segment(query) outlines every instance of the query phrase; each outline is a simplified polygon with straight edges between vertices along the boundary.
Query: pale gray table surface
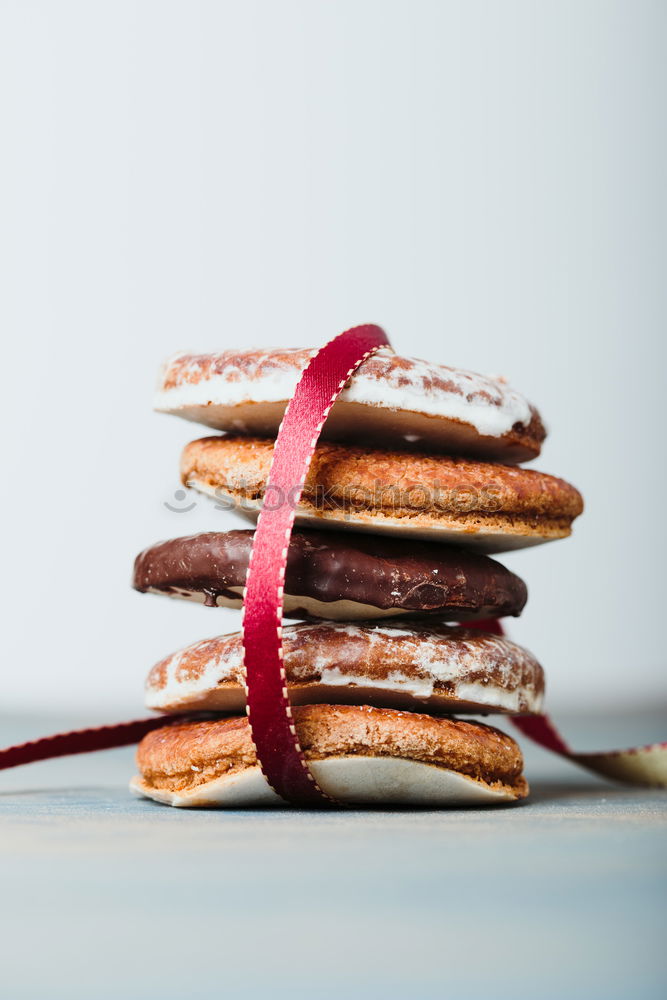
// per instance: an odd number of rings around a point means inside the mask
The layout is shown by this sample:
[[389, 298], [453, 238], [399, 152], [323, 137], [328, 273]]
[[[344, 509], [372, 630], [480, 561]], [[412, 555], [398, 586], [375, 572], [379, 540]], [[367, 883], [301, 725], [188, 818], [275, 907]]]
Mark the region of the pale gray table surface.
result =
[[[612, 786], [536, 749], [525, 748], [533, 795], [526, 805], [491, 810], [298, 812], [288, 810], [237, 812], [178, 811], [129, 797], [125, 784], [133, 770], [131, 749], [53, 761], [0, 773], [2, 928], [1, 996], [3, 1000], [103, 998], [314, 997], [415, 998], [648, 998], [667, 996], [665, 920], [667, 793]], [[664, 715], [654, 712], [622, 720], [569, 718], [566, 733], [584, 749], [665, 738]], [[4, 720], [3, 744], [62, 728], [64, 719]]]

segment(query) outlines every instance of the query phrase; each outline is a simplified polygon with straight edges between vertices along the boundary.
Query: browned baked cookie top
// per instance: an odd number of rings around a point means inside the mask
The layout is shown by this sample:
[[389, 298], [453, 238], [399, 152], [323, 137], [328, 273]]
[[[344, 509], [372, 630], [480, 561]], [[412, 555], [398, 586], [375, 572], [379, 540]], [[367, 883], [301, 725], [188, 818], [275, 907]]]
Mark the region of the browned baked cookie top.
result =
[[[573, 486], [554, 476], [528, 469], [468, 459], [374, 449], [321, 441], [316, 447], [297, 512], [297, 522], [371, 531], [387, 531], [424, 537], [441, 532], [444, 540], [470, 544], [491, 535], [488, 552], [568, 536], [572, 522], [583, 510], [582, 497]], [[218, 435], [193, 441], [184, 448], [181, 466], [183, 482], [217, 497], [224, 504], [230, 499], [242, 512], [255, 513], [264, 502], [274, 505], [293, 502], [292, 494], [264, 496], [273, 450], [272, 440]]]

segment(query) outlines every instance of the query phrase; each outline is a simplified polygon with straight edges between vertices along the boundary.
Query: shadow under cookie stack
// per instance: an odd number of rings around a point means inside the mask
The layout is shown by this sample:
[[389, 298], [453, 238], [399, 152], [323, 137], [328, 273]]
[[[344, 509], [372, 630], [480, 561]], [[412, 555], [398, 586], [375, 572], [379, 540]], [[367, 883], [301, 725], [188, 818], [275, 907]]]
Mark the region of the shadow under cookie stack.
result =
[[[482, 628], [485, 621], [521, 614], [528, 595], [522, 580], [488, 555], [567, 537], [583, 505], [578, 491], [560, 479], [519, 466], [539, 455], [545, 432], [537, 410], [503, 381], [398, 355], [383, 348], [362, 363], [332, 409], [315, 452], [296, 513], [284, 584], [284, 616], [298, 622], [282, 629], [283, 659], [298, 740], [317, 785], [339, 803], [442, 806], [506, 803], [524, 798], [529, 793], [517, 742], [497, 728], [459, 716], [540, 714], [544, 689], [543, 670], [529, 651]], [[173, 806], [248, 807], [285, 804], [262, 775], [246, 716], [242, 637], [236, 633], [200, 641], [163, 659], [151, 670], [146, 683], [146, 706], [161, 713], [185, 716], [147, 734], [138, 747], [134, 792]], [[225, 432], [194, 441], [183, 450], [182, 482], [255, 519], [262, 505], [286, 501], [266, 494], [274, 442], [286, 405], [314, 351], [273, 349], [176, 356], [163, 369], [155, 408]], [[253, 537], [251, 529], [199, 534], [154, 544], [136, 558], [133, 582], [136, 590], [202, 602], [210, 607], [241, 607]]]

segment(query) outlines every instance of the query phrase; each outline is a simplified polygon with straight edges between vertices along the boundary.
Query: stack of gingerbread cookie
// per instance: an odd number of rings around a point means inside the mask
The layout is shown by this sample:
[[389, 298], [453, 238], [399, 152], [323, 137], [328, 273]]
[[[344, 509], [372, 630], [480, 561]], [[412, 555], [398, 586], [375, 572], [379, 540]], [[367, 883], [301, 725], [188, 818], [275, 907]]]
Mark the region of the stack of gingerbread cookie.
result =
[[[284, 664], [299, 742], [320, 789], [340, 802], [443, 805], [508, 802], [527, 795], [521, 752], [513, 739], [494, 727], [458, 716], [541, 712], [544, 684], [542, 669], [531, 654], [503, 637], [456, 624], [520, 614], [528, 597], [524, 582], [488, 555], [568, 536], [583, 503], [578, 492], [563, 480], [518, 465], [539, 455], [545, 432], [537, 410], [502, 380], [399, 356], [384, 348], [362, 363], [330, 412], [297, 505], [284, 585], [284, 615], [299, 622], [283, 628]], [[281, 802], [261, 772], [246, 717], [242, 637], [237, 633], [204, 640], [165, 658], [152, 669], [147, 680], [147, 706], [164, 713], [186, 713], [190, 717], [151, 732], [140, 744], [135, 792], [178, 806], [243, 806]], [[266, 490], [275, 436], [300, 374], [315, 351], [271, 350], [177, 356], [165, 365], [161, 378], [156, 408], [225, 432], [187, 445], [181, 462], [183, 482], [255, 519], [262, 506], [293, 502]], [[136, 559], [134, 585], [138, 590], [199, 601], [209, 606], [241, 607], [254, 531], [233, 530], [178, 538], [151, 546]]]

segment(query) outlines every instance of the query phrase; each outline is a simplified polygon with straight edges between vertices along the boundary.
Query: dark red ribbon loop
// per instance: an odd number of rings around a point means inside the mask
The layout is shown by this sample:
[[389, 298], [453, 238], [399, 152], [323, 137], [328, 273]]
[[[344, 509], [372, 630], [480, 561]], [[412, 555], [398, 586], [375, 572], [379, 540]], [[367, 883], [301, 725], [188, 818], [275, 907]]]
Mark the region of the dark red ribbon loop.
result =
[[249, 564], [244, 599], [243, 633], [247, 710], [259, 762], [267, 781], [280, 796], [292, 803], [302, 805], [323, 805], [331, 801], [318, 786], [308, 767], [297, 737], [288, 695], [282, 655], [282, 624], [283, 590], [288, 547], [298, 505], [312, 456], [329, 411], [348, 380], [361, 363], [379, 348], [389, 344], [385, 333], [377, 326], [367, 325], [351, 329], [339, 335], [319, 350], [304, 370], [287, 408], [276, 440], [266, 492], [283, 500], [262, 510], [259, 517]]

